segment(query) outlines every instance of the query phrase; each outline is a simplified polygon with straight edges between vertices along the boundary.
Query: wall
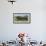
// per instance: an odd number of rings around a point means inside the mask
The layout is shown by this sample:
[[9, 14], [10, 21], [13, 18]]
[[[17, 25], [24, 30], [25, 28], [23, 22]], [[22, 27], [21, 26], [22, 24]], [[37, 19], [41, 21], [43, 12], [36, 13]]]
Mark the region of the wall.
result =
[[[46, 13], [45, 4], [45, 0], [44, 1], [42, 0], [17, 0], [16, 3], [13, 4], [13, 5], [9, 2], [6, 0], [0, 0], [0, 40], [12, 40], [10, 39], [14, 40], [17, 36], [18, 32], [25, 32], [31, 34], [31, 38], [37, 40], [38, 41], [42, 40], [46, 40], [45, 34], [46, 36], [46, 30], [45, 32], [46, 28], [46, 20], [45, 22], [46, 18], [46, 14], [45, 11]], [[19, 13], [24, 12], [24, 13], [28, 12], [32, 14], [31, 17], [31, 24], [13, 24], [13, 14], [11, 13], [15, 12], [13, 13], [21, 12]]]

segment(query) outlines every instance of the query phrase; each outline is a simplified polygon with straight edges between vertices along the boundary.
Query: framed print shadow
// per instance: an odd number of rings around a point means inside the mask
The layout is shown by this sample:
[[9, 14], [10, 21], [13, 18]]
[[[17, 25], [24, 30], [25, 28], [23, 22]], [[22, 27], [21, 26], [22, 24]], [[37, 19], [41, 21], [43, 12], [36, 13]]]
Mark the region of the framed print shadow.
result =
[[13, 13], [13, 24], [30, 24], [31, 22], [31, 13]]

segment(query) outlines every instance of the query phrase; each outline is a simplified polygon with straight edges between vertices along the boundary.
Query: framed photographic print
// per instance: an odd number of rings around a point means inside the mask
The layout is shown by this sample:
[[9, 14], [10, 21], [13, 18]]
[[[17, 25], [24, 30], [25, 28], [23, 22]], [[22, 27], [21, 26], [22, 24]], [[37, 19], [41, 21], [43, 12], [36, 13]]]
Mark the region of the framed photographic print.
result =
[[13, 13], [13, 24], [27, 24], [31, 23], [31, 13]]

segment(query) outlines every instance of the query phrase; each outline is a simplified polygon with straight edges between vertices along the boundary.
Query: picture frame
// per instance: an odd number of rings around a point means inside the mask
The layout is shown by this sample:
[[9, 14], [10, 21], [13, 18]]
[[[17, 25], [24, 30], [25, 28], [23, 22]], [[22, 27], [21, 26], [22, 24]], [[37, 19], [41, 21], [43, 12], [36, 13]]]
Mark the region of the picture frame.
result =
[[13, 24], [30, 24], [31, 22], [31, 13], [13, 13]]

